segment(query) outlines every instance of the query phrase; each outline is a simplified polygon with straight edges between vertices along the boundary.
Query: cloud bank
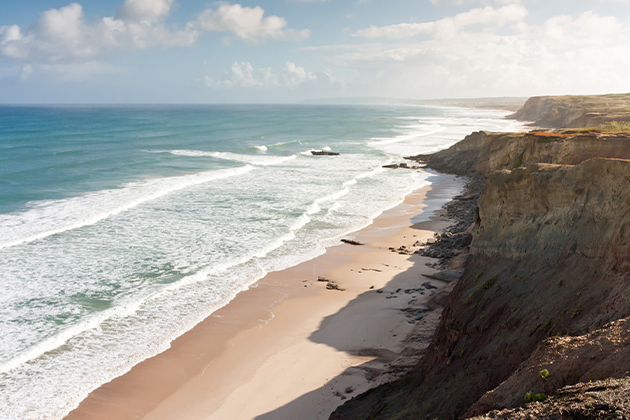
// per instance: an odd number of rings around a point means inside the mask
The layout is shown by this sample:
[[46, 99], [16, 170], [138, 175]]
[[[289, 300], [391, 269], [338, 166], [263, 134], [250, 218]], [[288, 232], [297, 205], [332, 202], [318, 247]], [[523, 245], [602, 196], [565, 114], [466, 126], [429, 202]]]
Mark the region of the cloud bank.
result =
[[550, 94], [555, 93], [589, 93], [616, 92], [630, 89], [630, 82], [626, 76], [630, 63], [630, 32], [627, 26], [615, 16], [602, 16], [590, 10], [575, 16], [564, 15], [551, 17], [539, 24], [527, 23], [528, 10], [520, 4], [508, 4], [503, 6], [477, 8], [432, 22], [398, 24], [378, 27], [372, 26], [354, 32], [352, 37], [370, 39], [373, 43], [322, 46], [309, 49], [327, 55], [327, 59], [335, 65], [356, 73], [363, 86], [375, 88], [369, 94], [384, 94], [405, 97], [452, 97]]

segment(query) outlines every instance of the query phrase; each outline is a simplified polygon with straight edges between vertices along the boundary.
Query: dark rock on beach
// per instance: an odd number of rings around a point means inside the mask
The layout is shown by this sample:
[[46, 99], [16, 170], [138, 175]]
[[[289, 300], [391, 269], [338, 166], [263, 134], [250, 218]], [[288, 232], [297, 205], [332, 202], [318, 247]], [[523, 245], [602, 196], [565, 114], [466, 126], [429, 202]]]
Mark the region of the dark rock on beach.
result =
[[329, 281], [326, 285], [326, 289], [330, 290], [334, 290], [343, 291], [346, 289], [340, 287], [337, 283], [333, 281]]
[[441, 233], [436, 233], [433, 238], [428, 241], [425, 246], [416, 252], [421, 255], [439, 260], [437, 267], [444, 269], [449, 265], [454, 257], [462, 256], [463, 259], [468, 254], [468, 250], [472, 241], [472, 234], [468, 232], [469, 228], [475, 223], [475, 216], [477, 209], [477, 200], [484, 186], [484, 180], [479, 177], [467, 177], [462, 195], [457, 196], [451, 201], [444, 206], [448, 219], [453, 223]]
[[365, 245], [362, 243], [357, 241], [346, 239], [341, 239], [341, 242], [352, 245], [357, 246]]

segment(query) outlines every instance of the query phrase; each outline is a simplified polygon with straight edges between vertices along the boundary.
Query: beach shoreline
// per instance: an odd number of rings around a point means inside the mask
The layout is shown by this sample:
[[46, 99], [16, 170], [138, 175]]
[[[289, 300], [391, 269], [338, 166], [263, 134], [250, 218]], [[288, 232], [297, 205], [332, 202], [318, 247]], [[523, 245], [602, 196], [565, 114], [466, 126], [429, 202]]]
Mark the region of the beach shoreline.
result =
[[[440, 208], [463, 189], [463, 180], [447, 175], [434, 175], [431, 184], [406, 196], [403, 203], [383, 213], [369, 226], [350, 236], [365, 246], [343, 244], [328, 248], [325, 254], [290, 268], [269, 274], [189, 331], [172, 342], [168, 350], [136, 365], [127, 373], [96, 389], [64, 419], [242, 419], [250, 418], [265, 419], [295, 418], [299, 414], [309, 413], [309, 418], [324, 419], [346, 399], [398, 376], [414, 365], [423, 344], [427, 345], [438, 322], [440, 310], [429, 309], [430, 296], [448, 283], [430, 280], [431, 288], [422, 287], [429, 280], [421, 276], [436, 271], [426, 265], [436, 260], [397, 250], [403, 245], [412, 249], [449, 225]], [[344, 291], [326, 288], [328, 282], [317, 281], [318, 277], [329, 279]], [[410, 345], [416, 346], [413, 351], [404, 351]], [[414, 333], [414, 340], [406, 340]]]

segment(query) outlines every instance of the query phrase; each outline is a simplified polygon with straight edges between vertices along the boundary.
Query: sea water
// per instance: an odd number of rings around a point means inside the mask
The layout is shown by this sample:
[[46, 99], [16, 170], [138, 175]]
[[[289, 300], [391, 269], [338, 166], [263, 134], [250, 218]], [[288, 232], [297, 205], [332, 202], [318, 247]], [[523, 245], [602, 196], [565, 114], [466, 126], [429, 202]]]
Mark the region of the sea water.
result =
[[[172, 341], [268, 273], [314, 258], [345, 236], [370, 224], [381, 212], [401, 202], [406, 195], [429, 182], [427, 171], [383, 169], [383, 165], [402, 162], [403, 156], [435, 151], [455, 143], [474, 130], [510, 131], [522, 128], [518, 122], [504, 119], [506, 112], [452, 108], [397, 106], [236, 105], [232, 106], [94, 106], [0, 107], [0, 411], [1, 419], [61, 419], [95, 388], [124, 373], [143, 360], [167, 349]], [[340, 156], [313, 156], [310, 150], [338, 151]]]

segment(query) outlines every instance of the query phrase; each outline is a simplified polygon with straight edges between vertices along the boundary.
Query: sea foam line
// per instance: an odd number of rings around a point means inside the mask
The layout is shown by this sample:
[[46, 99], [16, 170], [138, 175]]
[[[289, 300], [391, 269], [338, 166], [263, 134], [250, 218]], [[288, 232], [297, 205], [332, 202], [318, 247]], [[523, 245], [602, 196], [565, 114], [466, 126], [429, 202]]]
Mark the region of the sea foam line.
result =
[[34, 241], [56, 234], [94, 224], [100, 221], [135, 207], [145, 202], [156, 199], [176, 191], [200, 184], [246, 173], [256, 168], [246, 165], [242, 167], [203, 172], [190, 175], [164, 178], [127, 184], [122, 188], [98, 191], [80, 196], [66, 199], [35, 202], [30, 209], [23, 212], [0, 215], [0, 235], [3, 239], [0, 243], [0, 249]]
[[402, 142], [420, 137], [425, 137], [445, 130], [445, 127], [439, 127], [429, 131], [419, 132], [412, 132], [407, 134], [385, 139], [372, 139], [377, 141], [371, 141], [366, 144], [372, 147]]
[[169, 153], [176, 155], [194, 157], [211, 157], [226, 160], [235, 161], [258, 166], [268, 166], [280, 164], [292, 160], [296, 158], [296, 155], [284, 156], [249, 155], [227, 152], [212, 152], [192, 150], [173, 150]]

